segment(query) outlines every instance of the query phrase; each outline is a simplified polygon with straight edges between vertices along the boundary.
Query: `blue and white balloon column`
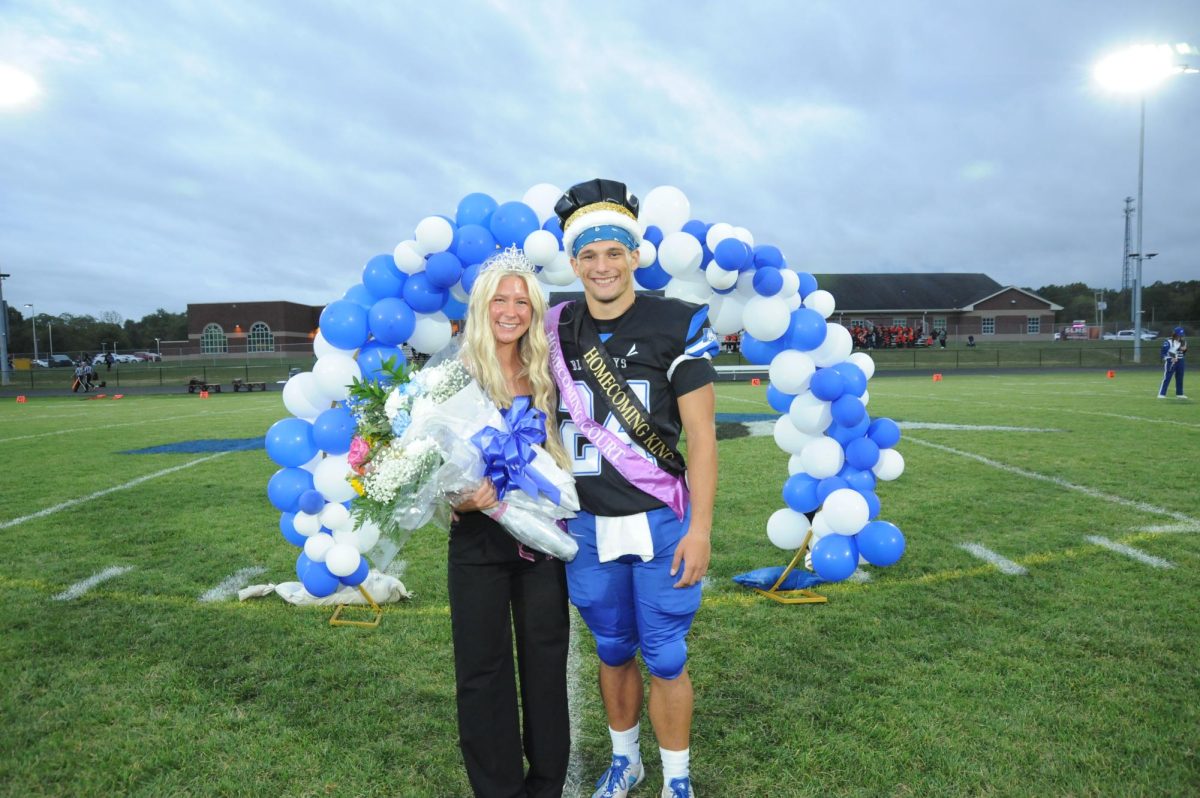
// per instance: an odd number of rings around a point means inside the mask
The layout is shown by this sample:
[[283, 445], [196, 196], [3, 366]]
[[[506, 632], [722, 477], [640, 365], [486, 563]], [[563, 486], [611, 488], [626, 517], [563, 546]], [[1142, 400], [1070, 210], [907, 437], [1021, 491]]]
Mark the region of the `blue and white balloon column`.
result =
[[[865, 410], [873, 364], [867, 354], [852, 354], [849, 332], [828, 320], [834, 309], [834, 297], [818, 288], [812, 275], [789, 268], [778, 247], [756, 244], [750, 230], [724, 223], [708, 224], [691, 218], [690, 202], [678, 188], [660, 185], [643, 198], [640, 217], [645, 230], [635, 277], [641, 287], [665, 290], [666, 295], [709, 305], [712, 328], [720, 335], [744, 331], [742, 351], [751, 362], [770, 365], [768, 400], [780, 415], [774, 438], [792, 457], [783, 492], [786, 507], [774, 513], [766, 525], [769, 540], [784, 549], [798, 548], [810, 526], [804, 513], [815, 510], [813, 564], [819, 575], [832, 582], [850, 575], [861, 556], [877, 566], [893, 563], [903, 551], [903, 537], [893, 525], [878, 520], [877, 480], [895, 479], [903, 470], [903, 459], [894, 449], [899, 430], [889, 419], [871, 420]], [[370, 525], [356, 526], [349, 511], [355, 497], [348, 458], [355, 422], [345, 403], [354, 378], [381, 378], [380, 365], [389, 358], [404, 363], [402, 344], [431, 355], [451, 343], [451, 319], [461, 318], [481, 263], [499, 249], [518, 245], [539, 269], [539, 279], [549, 286], [564, 286], [575, 280], [553, 208], [563, 191], [544, 182], [529, 189], [520, 200], [500, 203], [486, 194], [472, 193], [460, 200], [454, 216], [429, 216], [418, 222], [412, 238], [367, 261], [360, 281], [324, 308], [314, 346], [317, 360], [313, 370], [290, 378], [282, 395], [290, 416], [272, 425], [266, 436], [267, 453], [281, 468], [268, 480], [268, 498], [280, 512], [280, 530], [287, 541], [303, 549], [296, 562], [297, 575], [313, 596], [328, 596], [341, 585], [360, 585], [370, 569], [364, 554], [375, 546], [381, 530]]]

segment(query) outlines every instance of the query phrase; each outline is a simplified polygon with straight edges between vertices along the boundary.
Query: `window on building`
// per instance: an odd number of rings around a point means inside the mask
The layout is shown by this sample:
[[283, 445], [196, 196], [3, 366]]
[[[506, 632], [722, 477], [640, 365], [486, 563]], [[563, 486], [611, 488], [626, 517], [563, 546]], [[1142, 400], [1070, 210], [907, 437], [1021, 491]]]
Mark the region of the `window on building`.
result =
[[995, 334], [995, 317], [981, 317], [981, 334], [990, 335]]
[[946, 330], [947, 326], [946, 317], [934, 317], [932, 324], [933, 330], [940, 332], [941, 331]]
[[207, 354], [228, 353], [228, 342], [227, 337], [222, 327], [215, 323], [209, 323], [204, 329], [201, 336], [201, 352]]
[[274, 338], [269, 326], [265, 322], [257, 321], [251, 325], [247, 341], [247, 352], [270, 352], [275, 351]]
[[1027, 334], [1036, 334], [1040, 333], [1040, 317], [1036, 316], [1027, 317]]
[[892, 323], [893, 326], [902, 327], [908, 326], [907, 319], [905, 318], [893, 318]]

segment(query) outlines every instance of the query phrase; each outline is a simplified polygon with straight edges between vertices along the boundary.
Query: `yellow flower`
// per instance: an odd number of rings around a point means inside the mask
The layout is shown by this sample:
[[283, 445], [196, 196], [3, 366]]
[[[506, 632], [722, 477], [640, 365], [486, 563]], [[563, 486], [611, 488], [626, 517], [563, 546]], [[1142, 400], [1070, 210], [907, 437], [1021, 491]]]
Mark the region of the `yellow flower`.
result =
[[360, 497], [365, 495], [365, 490], [361, 481], [357, 478], [351, 478], [350, 483]]

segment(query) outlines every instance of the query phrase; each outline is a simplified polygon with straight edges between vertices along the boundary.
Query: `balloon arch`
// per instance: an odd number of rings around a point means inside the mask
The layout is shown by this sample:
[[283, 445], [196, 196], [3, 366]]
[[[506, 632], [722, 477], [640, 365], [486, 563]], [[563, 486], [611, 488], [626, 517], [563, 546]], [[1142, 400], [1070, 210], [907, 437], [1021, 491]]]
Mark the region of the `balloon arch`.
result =
[[[812, 528], [812, 563], [817, 575], [829, 582], [847, 578], [862, 561], [881, 566], [895, 563], [904, 551], [904, 536], [893, 524], [879, 519], [878, 481], [894, 480], [904, 471], [904, 459], [895, 448], [901, 433], [892, 419], [871, 419], [866, 409], [874, 363], [865, 352], [852, 353], [852, 337], [842, 325], [829, 321], [836, 301], [809, 273], [790, 268], [778, 247], [756, 243], [750, 230], [722, 222], [710, 224], [692, 218], [689, 199], [676, 187], [659, 186], [644, 197], [639, 218], [645, 229], [635, 279], [645, 289], [663, 289], [666, 296], [709, 305], [709, 320], [718, 336], [742, 331], [741, 352], [752, 363], [769, 366], [768, 404], [779, 414], [773, 439], [790, 457], [780, 508], [766, 522], [767, 539], [782, 549], [795, 551]], [[355, 524], [349, 509], [356, 495], [347, 458], [356, 422], [345, 401], [354, 378], [379, 379], [384, 360], [406, 361], [401, 345], [432, 355], [449, 345], [452, 335], [451, 319], [464, 317], [467, 299], [482, 262], [497, 249], [518, 245], [539, 269], [538, 278], [548, 286], [564, 286], [575, 280], [553, 208], [563, 192], [549, 183], [530, 187], [521, 200], [499, 203], [486, 194], [470, 193], [459, 202], [455, 216], [426, 216], [415, 228], [414, 237], [365, 263], [361, 280], [324, 308], [313, 348], [317, 357], [313, 370], [292, 376], [282, 393], [289, 416], [275, 423], [266, 434], [266, 453], [281, 467], [268, 481], [268, 498], [281, 513], [279, 525], [285, 540], [303, 549], [297, 560], [297, 575], [313, 596], [329, 595], [341, 585], [360, 585], [371, 568], [365, 556], [378, 542], [379, 528]]]

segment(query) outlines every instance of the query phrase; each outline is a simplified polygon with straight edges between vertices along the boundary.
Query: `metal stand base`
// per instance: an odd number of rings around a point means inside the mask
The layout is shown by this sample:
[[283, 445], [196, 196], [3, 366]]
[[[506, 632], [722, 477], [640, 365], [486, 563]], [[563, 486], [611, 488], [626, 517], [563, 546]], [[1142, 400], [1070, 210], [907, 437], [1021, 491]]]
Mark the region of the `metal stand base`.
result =
[[769, 599], [782, 604], [804, 604], [827, 603], [828, 598], [808, 589], [784, 590], [778, 589], [785, 579], [801, 562], [812, 538], [812, 533], [810, 529], [794, 557], [771, 588], [767, 590], [753, 588], [755, 592]]
[[[360, 583], [358, 590], [366, 598], [369, 607], [361, 607], [357, 605], [338, 605], [328, 624], [335, 626], [352, 626], [374, 628], [379, 626], [384, 612]], [[342, 617], [345, 611], [363, 611], [371, 614], [370, 620], [350, 620]]]

